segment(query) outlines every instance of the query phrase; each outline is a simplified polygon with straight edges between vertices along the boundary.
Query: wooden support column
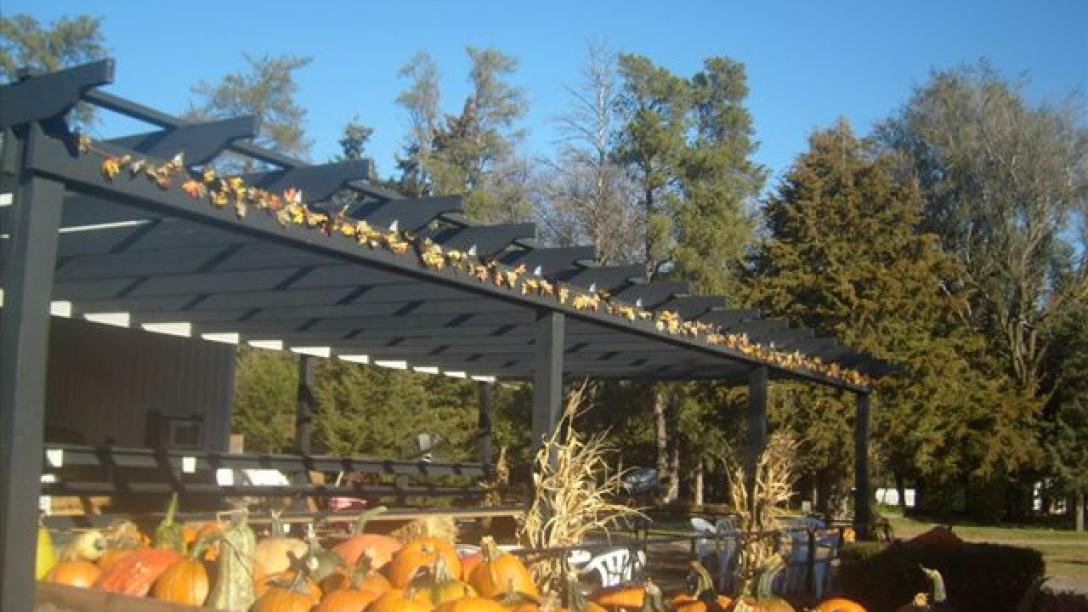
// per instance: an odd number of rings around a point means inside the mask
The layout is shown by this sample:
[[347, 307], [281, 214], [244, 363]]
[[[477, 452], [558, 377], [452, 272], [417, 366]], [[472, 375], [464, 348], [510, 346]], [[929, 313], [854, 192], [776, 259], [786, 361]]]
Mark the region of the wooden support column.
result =
[[565, 319], [563, 313], [545, 312], [539, 315], [536, 322], [535, 342], [534, 379], [532, 417], [532, 439], [534, 451], [540, 448], [543, 440], [550, 436], [555, 431], [561, 415], [563, 379], [564, 335]]
[[745, 470], [745, 483], [750, 503], [754, 504], [754, 494], [757, 464], [767, 444], [767, 410], [769, 377], [768, 368], [764, 366], [754, 368], [749, 372], [748, 381], [748, 401]]
[[[0, 568], [0, 610], [15, 612], [32, 609], [35, 586], [35, 558], [41, 469], [43, 458], [45, 391], [50, 318], [49, 311], [56, 258], [58, 229], [64, 192], [64, 184], [32, 175], [19, 161], [20, 175], [14, 194], [12, 223], [4, 230], [11, 235], [4, 247], [1, 282], [4, 290], [3, 307], [0, 311]], [[26, 159], [40, 133], [36, 125], [31, 124], [27, 138], [16, 141], [9, 130], [5, 135], [6, 146], [21, 147], [22, 159]]]
[[295, 451], [300, 454], [312, 454], [312, 424], [313, 414], [316, 408], [316, 400], [313, 392], [315, 381], [316, 358], [309, 355], [300, 355], [298, 371], [298, 378], [295, 432]]
[[870, 393], [857, 393], [856, 398], [855, 433], [855, 508], [854, 518], [855, 528], [858, 538], [866, 538], [871, 516], [871, 506], [872, 496], [869, 477], [870, 409]]
[[478, 457], [480, 462], [489, 465], [492, 461], [492, 427], [493, 405], [494, 387], [493, 383], [478, 382], [478, 430], [477, 437]]

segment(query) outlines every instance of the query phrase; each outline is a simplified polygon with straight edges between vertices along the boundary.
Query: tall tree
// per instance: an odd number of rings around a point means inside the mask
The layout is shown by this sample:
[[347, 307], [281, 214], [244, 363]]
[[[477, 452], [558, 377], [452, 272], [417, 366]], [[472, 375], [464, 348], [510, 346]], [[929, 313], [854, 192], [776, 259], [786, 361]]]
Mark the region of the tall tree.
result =
[[645, 227], [643, 255], [649, 278], [657, 273], [658, 266], [667, 260], [672, 243], [673, 228], [672, 215], [677, 197], [677, 165], [684, 149], [687, 125], [689, 87], [686, 81], [641, 55], [621, 54], [618, 61], [622, 84], [618, 102], [624, 124], [619, 136], [616, 158], [628, 168], [639, 192], [638, 200]]
[[599, 44], [590, 43], [581, 83], [566, 87], [569, 109], [556, 119], [561, 135], [558, 159], [549, 165], [550, 174], [544, 181], [546, 205], [537, 213], [550, 242], [566, 246], [589, 243], [596, 246], [599, 260], [606, 264], [641, 260], [642, 252], [638, 247], [641, 235], [638, 211], [632, 202], [630, 184], [622, 166], [613, 157], [613, 140], [619, 128], [616, 54]]
[[[1088, 293], [1088, 233], [1075, 234], [1074, 224], [1088, 212], [1088, 135], [1076, 100], [1057, 105], [1030, 105], [1024, 98], [1021, 83], [1008, 81], [986, 63], [935, 73], [878, 132], [885, 146], [901, 155], [910, 174], [920, 182], [925, 201], [924, 227], [939, 236], [943, 250], [956, 255], [964, 265], [963, 282], [973, 290], [971, 321], [994, 340], [994, 348], [1026, 398], [1036, 395], [1050, 343], [1049, 327], [1076, 301]], [[1068, 270], [1060, 287], [1053, 282], [1058, 270]], [[1079, 238], [1079, 250], [1067, 243]]]
[[748, 91], [743, 64], [726, 58], [712, 57], [704, 61], [704, 68], [690, 80], [691, 109], [694, 138], [686, 147], [680, 162], [679, 181], [683, 194], [675, 215], [676, 243], [671, 252], [671, 259], [675, 266], [673, 275], [692, 282], [697, 291], [704, 294], [738, 295], [737, 280], [746, 250], [753, 237], [754, 221], [750, 208], [762, 190], [767, 171], [750, 159], [757, 146], [753, 138], [752, 118], [744, 104]]
[[1057, 489], [1071, 498], [1076, 531], [1084, 531], [1086, 497], [1088, 497], [1088, 399], [1088, 300], [1081, 300], [1062, 317], [1054, 327], [1052, 343], [1055, 348], [1050, 355], [1049, 371], [1053, 377], [1048, 387], [1051, 391], [1042, 438], [1047, 455], [1048, 474], [1056, 481]]
[[362, 123], [356, 116], [343, 129], [340, 137], [337, 141], [341, 148], [341, 153], [333, 159], [348, 160], [360, 160], [368, 157], [366, 148], [373, 133], [374, 129]]
[[[245, 54], [248, 70], [226, 74], [219, 82], [214, 84], [201, 80], [193, 89], [199, 100], [191, 103], [186, 116], [192, 120], [205, 120], [250, 115], [256, 116], [258, 131], [257, 142], [281, 152], [306, 158], [312, 142], [306, 137], [304, 125], [306, 112], [295, 99], [298, 92], [295, 72], [309, 64], [310, 58], [289, 55], [256, 57]], [[252, 161], [246, 160], [240, 169], [247, 172], [254, 170]]]
[[232, 432], [244, 434], [245, 449], [252, 452], [286, 452], [293, 446], [298, 379], [297, 355], [239, 346], [236, 356], [235, 385], [232, 409]]
[[[10, 17], [0, 16], [0, 77], [4, 82], [15, 80], [18, 69], [27, 68], [39, 72], [53, 72], [106, 57], [107, 50], [101, 29], [102, 19], [86, 15], [63, 17], [45, 26], [29, 14], [17, 14]], [[93, 119], [93, 109], [85, 104], [77, 108], [76, 117], [77, 123], [86, 124]]]
[[[922, 199], [914, 182], [896, 180], [892, 156], [875, 154], [870, 144], [858, 139], [844, 120], [833, 128], [811, 135], [808, 151], [799, 157], [765, 207], [767, 236], [755, 253], [749, 285], [755, 302], [772, 312], [784, 315], [902, 367], [902, 371], [879, 382], [878, 439], [896, 471], [943, 481], [1003, 473], [1034, 461], [1038, 454], [1031, 431], [1032, 422], [1020, 415], [1006, 387], [977, 370], [971, 357], [983, 352], [979, 335], [964, 327], [960, 318], [967, 305], [967, 295], [952, 284], [962, 274], [958, 262], [939, 248], [936, 235], [919, 231], [922, 220]], [[818, 420], [848, 413], [846, 407], [796, 413], [793, 423], [809, 449], [841, 449], [843, 432], [820, 424]], [[823, 394], [795, 398], [794, 405], [829, 405], [840, 400]], [[838, 454], [839, 464], [849, 458]]]
[[396, 158], [401, 175], [399, 188], [406, 194], [417, 197], [431, 193], [431, 182], [427, 164], [433, 152], [434, 141], [441, 124], [439, 77], [437, 66], [432, 57], [426, 52], [419, 52], [398, 70], [398, 76], [410, 79], [410, 85], [398, 95], [396, 102], [407, 110], [409, 117], [409, 131], [404, 144], [404, 155]]
[[517, 63], [514, 58], [492, 48], [470, 47], [466, 49], [472, 64], [469, 76], [471, 89], [460, 114], [448, 116], [433, 138], [433, 153], [422, 161], [432, 181], [432, 192], [436, 194], [465, 194], [468, 217], [485, 222], [521, 220], [528, 216], [531, 208], [525, 185], [527, 163], [516, 156], [515, 147], [523, 133], [514, 126], [527, 110], [524, 93], [505, 79], [516, 70]]

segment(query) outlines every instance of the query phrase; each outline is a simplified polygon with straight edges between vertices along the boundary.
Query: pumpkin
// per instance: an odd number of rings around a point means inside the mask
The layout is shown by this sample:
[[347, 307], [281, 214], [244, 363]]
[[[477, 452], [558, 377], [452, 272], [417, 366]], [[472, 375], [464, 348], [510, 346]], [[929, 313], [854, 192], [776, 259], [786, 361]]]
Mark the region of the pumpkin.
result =
[[134, 551], [104, 570], [94, 585], [96, 589], [140, 597], [147, 595], [155, 581], [173, 564], [182, 559], [182, 555], [173, 549], [160, 549], [147, 548]]
[[39, 580], [43, 578], [56, 563], [56, 553], [51, 536], [47, 528], [39, 521], [37, 538], [35, 578]]
[[337, 545], [331, 550], [350, 566], [354, 566], [364, 551], [370, 551], [371, 562], [373, 569], [382, 569], [402, 546], [401, 542], [395, 538], [387, 535], [373, 534], [367, 534], [363, 531], [368, 520], [373, 517], [385, 511], [385, 507], [380, 506], [361, 513], [353, 526], [352, 535], [349, 539]]
[[112, 566], [116, 563], [136, 550], [135, 548], [130, 549], [118, 548], [110, 548], [105, 551], [102, 557], [101, 557], [95, 562], [101, 570], [105, 570]]
[[691, 593], [681, 593], [673, 597], [670, 601], [671, 605], [679, 612], [704, 612], [728, 609], [732, 603], [732, 599], [726, 596], [717, 594], [711, 577], [705, 567], [697, 561], [693, 561], [690, 565], [691, 576], [695, 578], [695, 587]]
[[392, 587], [387, 578], [373, 570], [371, 566], [370, 558], [365, 554], [360, 556], [354, 569], [343, 564], [321, 582], [321, 588], [326, 593], [332, 593], [339, 590], [350, 589], [374, 593], [374, 599]]
[[44, 581], [53, 583], [86, 588], [92, 587], [101, 575], [101, 570], [94, 564], [88, 561], [76, 560], [72, 561], [61, 561], [53, 566], [44, 577]]
[[184, 527], [175, 520], [178, 500], [178, 494], [174, 492], [168, 504], [166, 514], [156, 529], [152, 541], [152, 548], [172, 549], [182, 554], [186, 553], [186, 544], [184, 538]]
[[342, 588], [325, 596], [313, 612], [361, 612], [382, 594], [371, 591], [367, 591], [350, 588]]
[[482, 550], [461, 556], [462, 568], [462, 578], [466, 581], [470, 581], [472, 571], [484, 560], [484, 554]]
[[776, 557], [759, 572], [754, 591], [738, 597], [729, 610], [736, 612], [796, 612], [791, 604], [773, 594], [772, 586], [775, 579], [782, 569], [783, 565], [781, 558]]
[[642, 609], [646, 599], [644, 586], [635, 584], [625, 584], [598, 590], [591, 598], [592, 603], [611, 611], [624, 610], [638, 611]]
[[508, 612], [506, 608], [493, 600], [480, 597], [467, 597], [448, 601], [438, 606], [434, 612]]
[[204, 553], [214, 535], [194, 542], [189, 556], [177, 562], [168, 568], [156, 581], [152, 589], [152, 595], [155, 599], [177, 603], [199, 606], [203, 605], [208, 596], [210, 589], [208, 573], [203, 563]]
[[469, 584], [460, 580], [453, 576], [446, 565], [445, 556], [438, 555], [432, 568], [427, 572], [431, 575], [420, 575], [412, 581], [408, 596], [416, 602], [432, 607], [438, 606], [449, 601], [470, 597], [474, 597], [478, 594]]
[[219, 543], [217, 538], [213, 537], [221, 533], [224, 527], [222, 523], [218, 521], [209, 521], [202, 523], [194, 523], [186, 524], [183, 529], [184, 539], [186, 546], [192, 546], [198, 541], [202, 539], [207, 539], [207, 545], [203, 554], [203, 560], [208, 561], [215, 561], [219, 553]]
[[469, 581], [472, 586], [482, 597], [495, 598], [511, 592], [521, 593], [535, 597], [539, 597], [539, 592], [526, 566], [516, 556], [500, 551], [493, 538], [484, 537], [480, 543], [485, 558], [472, 572]]
[[136, 524], [131, 521], [126, 520], [113, 523], [105, 530], [104, 534], [109, 548], [134, 549], [150, 545], [150, 539], [144, 534], [140, 530]]
[[391, 583], [394, 587], [402, 589], [407, 587], [421, 568], [428, 568], [433, 567], [439, 555], [444, 556], [449, 574], [455, 576], [463, 574], [461, 562], [453, 545], [448, 541], [432, 537], [422, 537], [411, 541], [404, 545], [393, 557], [392, 561], [388, 565], [387, 573]]
[[385, 592], [373, 602], [367, 610], [367, 612], [431, 612], [433, 607], [416, 601], [405, 590], [394, 588]]
[[107, 548], [106, 540], [101, 531], [90, 530], [79, 533], [60, 554], [59, 559], [70, 561], [80, 560], [93, 562], [102, 557]]
[[257, 601], [251, 609], [252, 612], [310, 612], [319, 601], [320, 593], [316, 597], [307, 584], [308, 579], [302, 574], [298, 574], [295, 582], [287, 586], [273, 586], [263, 595]]
[[814, 608], [813, 612], [866, 612], [866, 609], [861, 605], [851, 600], [839, 597], [835, 597], [823, 601]]
[[243, 508], [232, 514], [229, 524], [224, 528], [220, 537], [220, 552], [217, 562], [216, 580], [207, 602], [208, 607], [226, 610], [248, 610], [256, 598], [253, 575], [255, 570], [252, 560], [255, 544], [255, 536], [247, 524], [248, 514]]
[[918, 593], [912, 602], [899, 607], [895, 612], [919, 612], [942, 611], [952, 611], [953, 609], [947, 601], [947, 595], [942, 575], [937, 570], [921, 567], [921, 568], [930, 584], [931, 589], [929, 594], [923, 593]]
[[288, 553], [292, 553], [297, 557], [301, 557], [306, 554], [308, 547], [306, 542], [298, 538], [284, 536], [283, 526], [280, 520], [281, 511], [271, 511], [271, 535], [262, 539], [257, 542], [253, 557], [255, 563], [259, 565], [264, 572], [271, 573], [278, 573], [288, 570], [291, 566], [290, 558]]

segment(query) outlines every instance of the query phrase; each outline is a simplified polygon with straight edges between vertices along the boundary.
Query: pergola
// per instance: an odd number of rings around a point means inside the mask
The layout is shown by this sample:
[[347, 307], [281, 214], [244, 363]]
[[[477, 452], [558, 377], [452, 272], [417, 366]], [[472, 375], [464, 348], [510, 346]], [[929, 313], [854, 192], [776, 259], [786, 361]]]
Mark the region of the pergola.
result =
[[[113, 80], [113, 63], [107, 60], [45, 75], [28, 76], [0, 88], [0, 125], [5, 133], [0, 190], [15, 194], [0, 204], [3, 255], [0, 384], [0, 609], [24, 609], [32, 599], [35, 528], [42, 467], [45, 370], [50, 315], [76, 317], [216, 342], [242, 342], [314, 356], [397, 366], [482, 380], [517, 379], [533, 381], [532, 431], [536, 441], [553, 430], [559, 418], [563, 381], [575, 377], [645, 380], [723, 380], [749, 385], [749, 465], [765, 444], [767, 388], [770, 380], [800, 380], [856, 394], [856, 522], [863, 527], [869, 520], [868, 446], [869, 380], [885, 373], [887, 366], [865, 354], [753, 309], [730, 307], [724, 297], [691, 295], [687, 283], [646, 281], [643, 266], [608, 266], [597, 263], [593, 247], [547, 248], [536, 244], [533, 224], [475, 225], [464, 218], [460, 197], [404, 198], [371, 185], [366, 160], [312, 165], [252, 144], [256, 126], [252, 116], [194, 124], [97, 89]], [[70, 131], [66, 115], [79, 102], [150, 124], [150, 132], [95, 143]], [[222, 177], [207, 171], [226, 154], [248, 160], [262, 169], [242, 177]]]

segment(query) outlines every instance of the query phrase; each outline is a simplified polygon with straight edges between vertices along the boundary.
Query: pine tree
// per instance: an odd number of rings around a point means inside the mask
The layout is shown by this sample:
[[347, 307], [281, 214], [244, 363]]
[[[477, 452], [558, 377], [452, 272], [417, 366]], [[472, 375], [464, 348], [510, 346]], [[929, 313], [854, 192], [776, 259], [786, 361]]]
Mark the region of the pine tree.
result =
[[[970, 476], [988, 476], [1033, 462], [1039, 455], [1031, 434], [1031, 423], [1020, 418], [1003, 378], [994, 379], [975, 369], [973, 358], [985, 350], [984, 339], [962, 324], [967, 296], [950, 282], [961, 274], [957, 261], [937, 248], [937, 236], [919, 231], [922, 213], [920, 192], [913, 183], [896, 180], [892, 157], [874, 154], [871, 145], [858, 139], [844, 120], [833, 128], [811, 135], [808, 151], [799, 157], [764, 209], [768, 234], [755, 253], [749, 285], [755, 302], [769, 311], [800, 322], [901, 367], [901, 372], [880, 381], [874, 433], [893, 470], [941, 481], [959, 481]], [[849, 412], [846, 406], [809, 414], [794, 424], [808, 448], [842, 446], [843, 430], [817, 425], [822, 413], [837, 419]], [[798, 398], [794, 403], [839, 401], [825, 396]]]
[[252, 452], [286, 452], [293, 446], [295, 413], [297, 400], [298, 375], [297, 356], [293, 354], [239, 347], [236, 357], [236, 367], [234, 375], [235, 388], [232, 407], [232, 432], [244, 434], [245, 450]]
[[1046, 453], [1046, 473], [1054, 479], [1058, 491], [1068, 495], [1074, 500], [1073, 508], [1077, 530], [1084, 530], [1085, 498], [1088, 494], [1088, 301], [1081, 300], [1056, 325], [1052, 342], [1056, 348], [1047, 369], [1055, 374], [1050, 386], [1050, 397], [1044, 417], [1042, 440]]

